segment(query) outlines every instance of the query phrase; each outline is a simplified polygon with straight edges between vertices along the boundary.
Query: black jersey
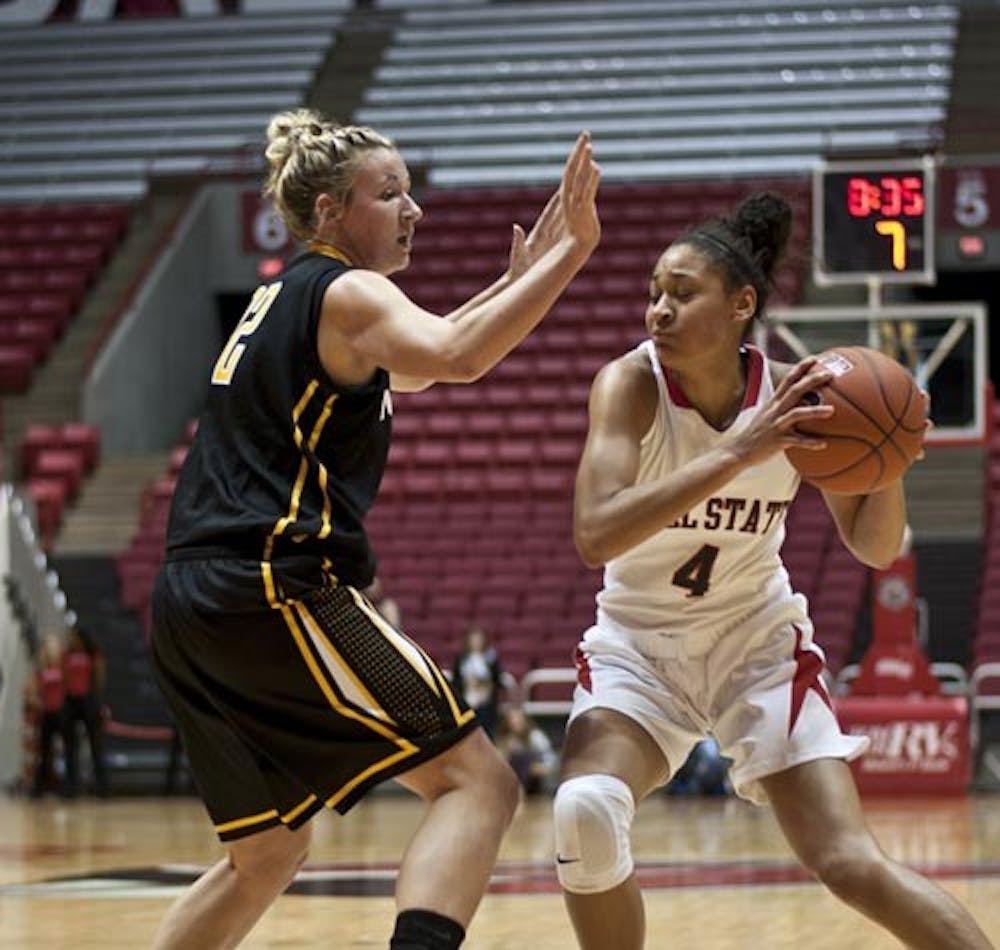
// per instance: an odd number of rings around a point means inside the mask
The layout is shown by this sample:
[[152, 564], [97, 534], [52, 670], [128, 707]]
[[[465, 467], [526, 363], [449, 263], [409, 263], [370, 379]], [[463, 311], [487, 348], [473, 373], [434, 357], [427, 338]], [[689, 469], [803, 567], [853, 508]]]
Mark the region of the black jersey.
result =
[[337, 385], [325, 374], [318, 357], [317, 334], [324, 292], [349, 266], [327, 255], [309, 252], [294, 259], [275, 282], [259, 288], [215, 364], [208, 401], [174, 494], [167, 538], [168, 559], [225, 555], [260, 559], [266, 599], [277, 604], [270, 563], [294, 555], [314, 555], [343, 583], [365, 587], [374, 575], [375, 564], [362, 521], [374, 502], [389, 450], [392, 411], [388, 373], [380, 367], [366, 384], [352, 387]]

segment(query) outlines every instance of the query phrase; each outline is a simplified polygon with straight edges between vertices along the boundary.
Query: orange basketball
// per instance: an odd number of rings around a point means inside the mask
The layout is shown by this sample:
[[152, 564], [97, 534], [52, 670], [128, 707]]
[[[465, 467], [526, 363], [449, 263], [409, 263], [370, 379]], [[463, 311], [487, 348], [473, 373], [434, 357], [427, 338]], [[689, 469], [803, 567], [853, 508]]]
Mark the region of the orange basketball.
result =
[[830, 349], [818, 355], [818, 359], [835, 375], [831, 383], [812, 394], [817, 401], [834, 406], [835, 412], [830, 418], [811, 421], [799, 430], [824, 439], [828, 446], [821, 452], [792, 448], [786, 450], [787, 457], [803, 478], [823, 490], [843, 494], [861, 494], [880, 489], [900, 476], [919, 455], [924, 437], [927, 405], [910, 373], [895, 360], [875, 350], [860, 345]]

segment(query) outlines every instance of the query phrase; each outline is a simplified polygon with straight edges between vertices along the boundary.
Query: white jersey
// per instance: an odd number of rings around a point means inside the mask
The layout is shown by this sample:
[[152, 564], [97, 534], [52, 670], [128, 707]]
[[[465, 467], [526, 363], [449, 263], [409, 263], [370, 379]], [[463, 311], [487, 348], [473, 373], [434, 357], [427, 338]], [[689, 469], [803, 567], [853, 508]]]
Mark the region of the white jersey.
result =
[[[779, 553], [784, 537], [785, 514], [799, 484], [799, 475], [780, 451], [764, 462], [745, 470], [670, 526], [606, 564], [603, 588], [597, 596], [599, 626], [627, 631], [640, 638], [646, 633], [695, 636], [721, 634], [753, 616], [763, 623], [806, 620], [806, 599], [793, 593]], [[659, 396], [654, 421], [641, 440], [637, 485], [657, 480], [744, 431], [772, 397], [774, 389], [767, 357], [758, 349], [746, 346], [747, 382], [744, 402], [734, 422], [724, 431], [716, 430], [694, 409], [661, 365], [652, 340], [636, 348], [650, 359]]]

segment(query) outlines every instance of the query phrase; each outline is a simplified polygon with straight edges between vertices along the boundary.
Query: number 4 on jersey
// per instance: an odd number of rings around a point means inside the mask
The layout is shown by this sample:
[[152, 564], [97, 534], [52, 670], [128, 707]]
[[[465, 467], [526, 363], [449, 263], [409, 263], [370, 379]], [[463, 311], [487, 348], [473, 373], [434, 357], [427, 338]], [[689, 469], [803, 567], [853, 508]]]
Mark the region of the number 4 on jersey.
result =
[[713, 545], [705, 544], [690, 558], [677, 568], [672, 577], [673, 585], [689, 590], [688, 597], [701, 597], [709, 590], [711, 573], [720, 549]]

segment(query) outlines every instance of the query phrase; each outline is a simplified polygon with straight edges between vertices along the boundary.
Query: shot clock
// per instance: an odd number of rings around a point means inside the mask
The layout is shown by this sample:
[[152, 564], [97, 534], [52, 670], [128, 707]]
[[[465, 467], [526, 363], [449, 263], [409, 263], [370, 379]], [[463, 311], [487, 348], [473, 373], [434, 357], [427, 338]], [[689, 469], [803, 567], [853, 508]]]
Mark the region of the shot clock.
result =
[[858, 163], [826, 163], [817, 169], [814, 178], [814, 276], [818, 284], [865, 283], [872, 279], [887, 283], [932, 283], [935, 277], [933, 232], [934, 224], [934, 165], [930, 159], [919, 161], [893, 161]]

